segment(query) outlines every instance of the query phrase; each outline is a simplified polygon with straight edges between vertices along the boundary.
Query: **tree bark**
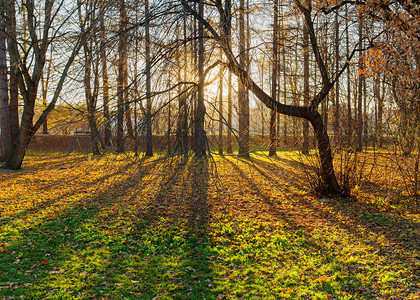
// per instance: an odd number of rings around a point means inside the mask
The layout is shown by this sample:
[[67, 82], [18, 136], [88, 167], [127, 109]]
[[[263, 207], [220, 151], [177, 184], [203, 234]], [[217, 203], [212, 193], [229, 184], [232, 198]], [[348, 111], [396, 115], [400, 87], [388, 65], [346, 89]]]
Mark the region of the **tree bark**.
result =
[[[338, 79], [336, 82], [335, 89], [335, 95], [334, 116], [334, 135], [335, 145], [339, 145], [338, 144], [340, 140], [339, 123], [340, 105], [339, 101], [340, 97], [340, 87]], [[339, 73], [340, 56], [339, 49], [340, 45], [339, 34], [339, 27], [338, 14], [336, 14], [335, 17], [335, 71]]]
[[[352, 143], [352, 138], [353, 132], [352, 123], [353, 125], [351, 98], [351, 87], [350, 72], [350, 68], [347, 68], [347, 73], [346, 71], [347, 79], [347, 127], [347, 143], [349, 147]], [[349, 57], [350, 52], [349, 41], [349, 24], [346, 24], [345, 32], [346, 38], [346, 57]], [[348, 6], [346, 3], [345, 8], [345, 19], [348, 20]]]
[[145, 20], [146, 18], [145, 27], [145, 39], [146, 39], [145, 43], [146, 65], [146, 117], [146, 151], [145, 156], [149, 157], [153, 156], [153, 144], [152, 121], [152, 117], [151, 112], [152, 108], [151, 85], [151, 73], [150, 50], [150, 37], [149, 22], [150, 18], [149, 11], [149, 1], [147, 0], [143, 3], [145, 3]]
[[[10, 59], [10, 67], [9, 86], [10, 104], [9, 102], [10, 112], [10, 119], [12, 134], [12, 145], [15, 146], [17, 137], [19, 130], [19, 113], [18, 109], [19, 105], [19, 91], [17, 73], [17, 64], [12, 62]], [[6, 31], [8, 36], [8, 40], [7, 40], [9, 56], [12, 57], [10, 46], [13, 41], [11, 38], [14, 34], [9, 34], [17, 31], [15, 30], [16, 18], [15, 13], [14, 4], [9, 6], [9, 11], [8, 16], [10, 19], [9, 25], [6, 26]]]
[[104, 16], [101, 16], [100, 20], [101, 42], [100, 50], [101, 54], [102, 74], [103, 94], [102, 92], [103, 102], [103, 109], [104, 123], [105, 121], [104, 128], [104, 141], [106, 147], [111, 147], [113, 143], [112, 144], [111, 124], [109, 108], [109, 83], [107, 63], [106, 48], [106, 44], [105, 39], [106, 37]]
[[[304, 102], [304, 106], [308, 106], [310, 101], [309, 80], [309, 35], [307, 26], [304, 21], [303, 28], [303, 55], [304, 65], [303, 69], [304, 73], [304, 90], [303, 94]], [[309, 154], [309, 123], [307, 120], [303, 120], [303, 135], [302, 154], [307, 155]]]
[[[49, 83], [50, 79], [52, 61], [52, 53], [49, 60], [47, 69], [46, 76], [44, 76], [45, 74], [42, 75], [41, 80], [42, 94], [42, 98], [44, 109], [46, 108], [47, 104], [47, 99]], [[46, 117], [42, 124], [42, 133], [44, 134], [48, 134], [48, 124], [47, 119]]]
[[[274, 0], [274, 5], [273, 40], [273, 50], [272, 48], [273, 54], [272, 74], [271, 97], [276, 101], [277, 91], [277, 81], [278, 59], [278, 0]], [[277, 114], [275, 110], [270, 110], [270, 137], [269, 156], [275, 156], [276, 154], [276, 116]]]
[[[204, 129], [204, 118], [205, 114], [204, 97], [204, 25], [199, 21], [198, 36], [199, 34], [198, 43], [198, 78], [199, 82], [198, 87], [197, 101], [197, 105], [195, 113], [195, 121], [194, 144], [195, 142], [194, 150], [196, 157], [202, 157], [206, 155], [206, 139]], [[199, 0], [199, 14], [202, 18], [204, 14], [204, 5], [203, 0]]]
[[[364, 75], [362, 74], [363, 70], [363, 55], [361, 51], [359, 52], [358, 73], [358, 89], [357, 100], [358, 98], [357, 107], [358, 111], [357, 138], [357, 151], [361, 152], [363, 148], [363, 138], [362, 140], [363, 134], [363, 79]], [[359, 26], [358, 30], [359, 38], [359, 46], [361, 49], [363, 40], [362, 34], [362, 30], [363, 26], [361, 13], [359, 16]]]
[[[218, 105], [219, 115], [219, 130], [218, 139], [219, 137], [218, 144], [218, 151], [221, 156], [223, 153], [223, 72], [220, 72], [219, 83], [219, 101]], [[221, 49], [220, 51], [220, 58], [221, 62], [223, 58], [223, 53]]]
[[[239, 117], [239, 131], [238, 144], [239, 142], [238, 156], [240, 157], [249, 158], [249, 100], [246, 95], [247, 91], [242, 80], [239, 77], [238, 86], [238, 95]], [[245, 9], [244, 0], [240, 0], [239, 15], [239, 59], [241, 68], [244, 69], [246, 68], [246, 63], [245, 34]]]
[[119, 31], [118, 54], [118, 68], [117, 91], [117, 136], [116, 140], [117, 148], [117, 153], [124, 153], [124, 104], [126, 100], [124, 97], [125, 93], [124, 92], [125, 87], [124, 84], [124, 76], [126, 72], [127, 65], [126, 52], [126, 45], [125, 40], [124, 31], [126, 27], [125, 23], [127, 20], [125, 4], [125, 0], [120, 1]]
[[12, 132], [10, 116], [9, 103], [8, 83], [7, 76], [7, 60], [6, 40], [7, 38], [5, 28], [6, 30], [6, 22], [4, 16], [0, 16], [0, 117], [1, 139], [1, 152], [0, 161], [7, 161], [12, 152], [13, 148]]

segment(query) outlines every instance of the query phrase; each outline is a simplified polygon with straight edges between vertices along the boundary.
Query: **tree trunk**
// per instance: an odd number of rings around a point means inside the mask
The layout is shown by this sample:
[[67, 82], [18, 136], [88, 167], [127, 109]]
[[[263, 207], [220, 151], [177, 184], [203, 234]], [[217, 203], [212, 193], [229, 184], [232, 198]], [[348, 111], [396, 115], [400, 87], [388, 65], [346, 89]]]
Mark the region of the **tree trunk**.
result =
[[169, 156], [172, 152], [171, 137], [171, 125], [172, 127], [171, 120], [172, 122], [171, 117], [171, 91], [169, 90], [171, 86], [171, 79], [169, 75], [168, 76], [168, 106], [167, 111], [168, 109], [167, 128], [167, 148], [168, 154]]
[[147, 97], [146, 104], [146, 153], [145, 155], [149, 157], [153, 156], [153, 147], [152, 118], [151, 111], [152, 107], [151, 88], [151, 73], [150, 50], [150, 42], [149, 21], [150, 17], [149, 12], [149, 1], [147, 0], [143, 3], [145, 3], [145, 20], [146, 18], [145, 27], [145, 39], [146, 39], [145, 43], [146, 65], [146, 99]]
[[[303, 55], [304, 65], [303, 69], [304, 75], [304, 90], [303, 94], [304, 102], [304, 106], [309, 106], [310, 99], [309, 82], [309, 34], [307, 26], [304, 21], [303, 28]], [[302, 154], [307, 155], [309, 154], [309, 123], [307, 120], [303, 120], [303, 135]]]
[[[17, 73], [17, 65], [10, 60], [10, 72], [9, 89], [10, 101], [9, 105], [10, 109], [10, 119], [12, 134], [12, 145], [15, 146], [17, 137], [19, 130], [19, 109], [18, 111], [19, 103], [19, 91]], [[14, 4], [10, 5], [9, 16], [8, 16], [10, 20], [9, 25], [5, 26], [8, 33], [8, 40], [7, 40], [9, 56], [12, 57], [13, 54], [11, 52], [12, 50], [10, 46], [13, 41], [11, 38], [12, 35], [8, 31], [15, 32], [16, 17], [15, 14]]]
[[9, 90], [10, 100], [9, 106], [10, 108], [10, 119], [12, 135], [12, 145], [15, 145], [17, 137], [19, 130], [19, 112], [18, 108], [19, 106], [18, 99], [19, 99], [18, 95], [19, 95], [17, 78], [16, 73], [16, 67], [12, 65], [10, 67], [9, 85], [10, 91]]
[[10, 116], [8, 87], [7, 72], [6, 37], [7, 39], [5, 30], [6, 26], [4, 17], [0, 15], [0, 117], [1, 139], [1, 152], [0, 161], [7, 161], [12, 152], [13, 148], [12, 132]]
[[227, 148], [226, 150], [227, 154], [232, 154], [233, 152], [232, 137], [232, 74], [230, 70], [228, 70], [228, 94], [227, 98], [228, 102], [228, 110], [227, 123], [228, 127], [227, 134]]
[[[335, 95], [334, 116], [334, 137], [335, 145], [339, 145], [338, 144], [340, 140], [339, 123], [340, 105], [339, 103], [340, 95], [340, 85], [338, 80], [337, 80], [335, 88]], [[339, 49], [340, 45], [339, 34], [339, 27], [338, 14], [336, 14], [335, 17], [335, 69], [336, 73], [339, 72], [339, 66], [340, 60]]]
[[[96, 92], [92, 92], [91, 81], [92, 75], [93, 53], [93, 49], [94, 41], [90, 39], [85, 42], [83, 46], [85, 58], [85, 65], [84, 76], [83, 80], [85, 89], [85, 97], [87, 109], [89, 129], [90, 129], [91, 143], [91, 147], [93, 155], [100, 155], [102, 148], [99, 139], [99, 132], [97, 126], [95, 114], [96, 110], [97, 96]], [[82, 10], [80, 2], [78, 0], [79, 16], [79, 20], [80, 24], [84, 24], [82, 17]], [[97, 88], [97, 78], [98, 74], [95, 71], [94, 90], [98, 89]], [[90, 10], [94, 9], [90, 6], [85, 9]], [[83, 25], [82, 30], [84, 31]], [[92, 16], [94, 19], [94, 14]], [[93, 20], [88, 20], [91, 22]]]
[[380, 92], [380, 81], [379, 79], [378, 92], [378, 97], [379, 95], [378, 102], [378, 125], [379, 143], [379, 147], [382, 148], [383, 146], [383, 109], [384, 103], [385, 89], [385, 85], [383, 81], [382, 86], [382, 95]]
[[324, 125], [320, 114], [315, 110], [310, 121], [314, 129], [315, 135], [317, 139], [318, 147], [318, 151], [320, 159], [321, 167], [321, 174], [324, 185], [322, 193], [330, 194], [341, 194], [342, 191], [337, 181], [334, 171], [332, 156], [329, 138], [327, 132], [325, 125]]
[[36, 92], [36, 87], [30, 88], [27, 96], [26, 105], [24, 106], [21, 123], [20, 129], [18, 133], [15, 146], [8, 160], [5, 165], [7, 169], [16, 170], [20, 169], [24, 158], [26, 153], [26, 150], [29, 144], [32, 134], [32, 129], [34, 113], [34, 106], [37, 93]]
[[[249, 103], [248, 99], [246, 95], [247, 91], [244, 86], [243, 81], [240, 77], [238, 83], [238, 91], [239, 121], [239, 131], [238, 144], [239, 142], [238, 156], [248, 158], [249, 156]], [[244, 0], [240, 0], [239, 15], [239, 59], [241, 68], [245, 70], [247, 58], [246, 60], [245, 37], [245, 11]]]
[[[47, 106], [47, 97], [49, 84], [51, 71], [52, 59], [52, 53], [51, 53], [45, 78], [44, 73], [42, 74], [41, 81], [42, 94], [43, 108], [44, 110]], [[42, 124], [42, 133], [44, 134], [48, 134], [48, 124], [47, 119], [46, 117]]]
[[84, 47], [85, 51], [85, 73], [84, 77], [85, 93], [88, 117], [88, 122], [90, 131], [92, 147], [92, 152], [95, 156], [101, 154], [101, 145], [99, 139], [99, 133], [98, 129], [95, 115], [96, 109], [96, 102], [95, 95], [91, 89], [91, 61], [92, 57], [91, 49], [89, 49], [87, 43], [86, 43]]
[[[363, 55], [361, 51], [359, 52], [358, 73], [358, 91], [357, 98], [358, 100], [357, 105], [358, 113], [357, 136], [357, 151], [361, 152], [363, 147], [363, 138], [362, 140], [363, 132], [363, 76], [362, 71], [363, 73]], [[362, 34], [362, 30], [363, 26], [361, 13], [359, 16], [359, 26], [358, 30], [359, 38], [359, 46], [361, 49], [363, 39]]]
[[117, 142], [116, 140], [117, 148], [117, 153], [123, 153], [124, 151], [124, 104], [126, 100], [124, 97], [125, 93], [124, 92], [125, 87], [124, 84], [124, 79], [125, 71], [127, 67], [126, 50], [126, 46], [124, 33], [125, 27], [125, 23], [127, 19], [126, 14], [125, 4], [125, 0], [120, 1], [119, 31], [118, 54], [118, 68], [117, 91]]
[[[272, 74], [271, 97], [276, 101], [277, 91], [277, 86], [278, 54], [278, 0], [274, 0], [274, 5], [273, 40], [273, 55]], [[276, 115], [277, 115], [275, 110], [270, 110], [270, 139], [269, 156], [275, 156], [276, 154]]]
[[[232, 135], [232, 74], [229, 68], [228, 70], [227, 87], [228, 87], [227, 104], [228, 102], [227, 121], [227, 136], [226, 147], [227, 145], [226, 152], [228, 154], [233, 154]], [[230, 50], [232, 48], [231, 25], [231, 20], [232, 0], [226, 0], [225, 2], [224, 13], [221, 17], [223, 21], [224, 35], [226, 38], [226, 43]]]
[[105, 40], [106, 38], [105, 27], [105, 23], [104, 16], [101, 16], [100, 22], [101, 38], [101, 44], [100, 48], [101, 54], [102, 74], [103, 90], [102, 96], [103, 98], [103, 109], [104, 123], [105, 121], [104, 128], [104, 138], [106, 147], [111, 147], [113, 143], [112, 144], [111, 124], [109, 108], [109, 82], [107, 66], [106, 48], [106, 44]]
[[[198, 44], [198, 78], [199, 82], [198, 89], [197, 101], [197, 105], [195, 113], [195, 125], [194, 144], [195, 142], [194, 150], [196, 157], [201, 157], [206, 155], [206, 139], [204, 129], [204, 118], [205, 114], [204, 97], [204, 32], [204, 27], [202, 23], [203, 22], [199, 22], [198, 35], [199, 35]], [[200, 16], [204, 16], [204, 5], [203, 0], [199, 0], [199, 12]]]
[[[352, 143], [352, 136], [353, 132], [352, 128], [353, 120], [352, 116], [351, 95], [351, 87], [350, 72], [350, 68], [348, 67], [346, 72], [347, 78], [347, 131], [347, 143], [349, 147]], [[350, 25], [346, 24], [345, 32], [346, 36], [346, 57], [349, 57], [350, 52], [349, 41], [349, 26]], [[345, 8], [345, 19], [348, 20], [348, 6], [346, 3]]]
[[[220, 73], [219, 84], [219, 101], [218, 105], [219, 115], [219, 130], [218, 139], [219, 137], [218, 144], [218, 151], [221, 156], [223, 153], [223, 72]], [[220, 51], [220, 58], [221, 62], [223, 58], [223, 53], [221, 49]]]

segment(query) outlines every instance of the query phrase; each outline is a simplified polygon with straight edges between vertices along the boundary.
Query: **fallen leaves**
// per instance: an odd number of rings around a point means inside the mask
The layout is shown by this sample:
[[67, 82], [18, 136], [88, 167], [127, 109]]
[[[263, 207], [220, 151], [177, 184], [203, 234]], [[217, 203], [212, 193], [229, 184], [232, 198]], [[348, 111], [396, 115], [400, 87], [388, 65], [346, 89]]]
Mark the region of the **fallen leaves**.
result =
[[[408, 296], [418, 289], [415, 270], [418, 266], [418, 249], [413, 247], [418, 221], [412, 216], [397, 217], [360, 202], [340, 204], [336, 199], [321, 201], [295, 185], [302, 174], [281, 160], [271, 160], [256, 155], [256, 169], [249, 161], [228, 157], [215, 159], [218, 173], [214, 175], [208, 165], [191, 162], [182, 166], [176, 162], [131, 168], [129, 160], [84, 162], [65, 168], [51, 168], [47, 170], [37, 166], [42, 160], [35, 157], [28, 172], [0, 174], [6, 183], [6, 193], [0, 195], [0, 265], [6, 272], [0, 274], [0, 282], [14, 282], [17, 275], [20, 284], [13, 284], [11, 294], [26, 293], [36, 298], [48, 289], [52, 299], [60, 293], [70, 293], [74, 296], [115, 299], [120, 295], [137, 295], [143, 299], [197, 298], [248, 298], [255, 296], [260, 298], [307, 297], [324, 298], [330, 295], [372, 296], [380, 292], [385, 297], [403, 289]], [[382, 233], [398, 228], [398, 235]], [[48, 156], [42, 162], [48, 166]], [[406, 278], [403, 283], [396, 280]]]

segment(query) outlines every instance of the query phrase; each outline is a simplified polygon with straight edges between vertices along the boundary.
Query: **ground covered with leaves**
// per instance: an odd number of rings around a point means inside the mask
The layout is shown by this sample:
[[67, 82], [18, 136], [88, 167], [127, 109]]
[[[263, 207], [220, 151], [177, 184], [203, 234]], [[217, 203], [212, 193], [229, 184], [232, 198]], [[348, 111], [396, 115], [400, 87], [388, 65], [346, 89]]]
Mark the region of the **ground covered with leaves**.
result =
[[354, 186], [351, 199], [331, 199], [311, 193], [305, 166], [290, 154], [280, 153], [278, 158], [269, 158], [263, 153], [252, 154], [251, 160], [242, 160], [232, 156], [215, 156], [205, 159], [184, 161], [182, 157], [144, 159], [139, 160], [129, 155], [106, 155], [96, 159], [80, 155], [65, 156], [53, 153], [29, 155], [21, 171], [0, 171], [0, 298], [49, 299], [249, 299], [420, 299], [420, 215], [417, 206], [403, 202], [395, 205], [377, 199], [385, 199], [386, 195], [379, 195], [382, 185], [379, 179], [366, 187]]

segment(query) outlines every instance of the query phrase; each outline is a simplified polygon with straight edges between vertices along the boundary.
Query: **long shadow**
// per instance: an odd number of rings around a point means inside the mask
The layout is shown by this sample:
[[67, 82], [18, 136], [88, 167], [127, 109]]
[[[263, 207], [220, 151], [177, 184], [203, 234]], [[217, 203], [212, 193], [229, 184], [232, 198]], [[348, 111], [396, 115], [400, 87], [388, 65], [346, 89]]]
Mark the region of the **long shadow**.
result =
[[[166, 286], [164, 292], [158, 285], [153, 288], [155, 294], [149, 293], [151, 297], [155, 295], [166, 296], [173, 299], [203, 299], [207, 297], [215, 298], [211, 287], [213, 283], [210, 256], [212, 251], [207, 231], [207, 224], [209, 217], [209, 209], [207, 201], [207, 193], [209, 185], [209, 177], [208, 162], [206, 158], [200, 159], [192, 158], [187, 164], [181, 159], [173, 158], [166, 167], [167, 172], [161, 180], [160, 188], [156, 195], [138, 215], [136, 239], [144, 240], [146, 233], [150, 235], [154, 231], [162, 231], [162, 235], [153, 242], [158, 251], [151, 255], [150, 265], [157, 270], [166, 269], [169, 278], [173, 284], [171, 289]], [[160, 276], [156, 274], [162, 283], [166, 280]]]
[[[83, 185], [77, 184], [78, 180], [78, 176], [66, 176], [68, 177], [52, 180], [51, 178], [47, 179], [46, 183], [37, 183], [37, 187], [41, 195], [37, 193], [34, 195], [27, 194], [28, 197], [41, 197], [42, 193], [49, 193], [47, 192], [56, 186], [68, 184], [71, 188], [71, 190], [51, 200], [37, 200], [35, 205], [17, 214], [10, 216], [5, 219], [0, 219], [1, 225], [6, 225], [17, 219], [37, 213], [52, 206], [61, 201], [70, 197], [82, 194], [84, 190], [91, 190], [93, 187], [103, 185], [105, 181], [123, 174], [133, 167], [135, 163], [131, 162], [112, 171], [100, 176], [93, 181], [86, 183], [86, 181]], [[137, 174], [142, 169], [140, 165], [137, 168]], [[38, 169], [38, 171], [46, 171], [42, 169]], [[138, 176], [133, 176], [134, 178]]]
[[205, 157], [199, 159], [195, 159], [191, 167], [188, 171], [188, 178], [191, 184], [191, 197], [187, 203], [188, 215], [188, 229], [186, 235], [188, 242], [186, 245], [188, 253], [184, 266], [182, 277], [188, 279], [194, 278], [192, 285], [186, 289], [193, 289], [187, 294], [189, 299], [203, 299], [214, 293], [211, 287], [213, 286], [213, 280], [210, 257], [213, 253], [211, 248], [210, 239], [208, 235], [209, 209], [208, 197], [209, 181], [210, 176], [209, 171], [209, 159]]
[[[319, 218], [323, 218], [342, 227], [360, 238], [366, 237], [365, 229], [379, 236], [381, 235], [386, 236], [389, 241], [396, 245], [400, 245], [408, 251], [411, 249], [416, 250], [420, 250], [420, 225], [415, 223], [408, 218], [401, 215], [392, 214], [392, 212], [386, 212], [369, 203], [363, 202], [351, 202], [344, 199], [333, 199], [323, 204], [329, 208], [321, 210], [322, 206], [312, 204], [314, 203], [304, 198], [299, 198], [299, 201], [296, 201], [296, 206], [300, 206], [302, 210], [307, 208], [312, 209], [313, 213]], [[267, 171], [273, 169], [268, 163], [254, 158], [253, 162]], [[337, 214], [344, 211], [350, 214], [349, 219], [352, 222], [352, 226], [346, 222], [341, 221]], [[406, 232], [408, 227], [413, 232], [408, 232], [408, 236], [405, 234], [401, 235], [401, 232]]]
[[[276, 217], [284, 222], [290, 230], [298, 230], [302, 227], [297, 223], [290, 217], [291, 213], [282, 209], [279, 209], [278, 205], [274, 202], [272, 198], [263, 191], [263, 187], [260, 187], [260, 184], [255, 182], [235, 163], [227, 158], [223, 158], [225, 162], [229, 164], [232, 168], [238, 174], [241, 179], [246, 181], [247, 186], [266, 204], [268, 204], [268, 207], [270, 214]], [[246, 163], [250, 163], [245, 160], [240, 160]], [[275, 179], [269, 176], [270, 180], [275, 180]], [[281, 202], [283, 199], [276, 199]], [[261, 169], [257, 171], [262, 172]], [[251, 164], [251, 166], [256, 167]], [[278, 188], [282, 188], [281, 186]]]
[[[392, 261], [397, 262], [402, 265], [418, 260], [418, 258], [413, 258], [420, 248], [420, 225], [400, 215], [396, 215], [389, 212], [385, 212], [368, 203], [360, 202], [346, 202], [345, 199], [330, 199], [325, 202], [319, 202], [315, 199], [304, 197], [296, 197], [294, 203], [294, 207], [298, 211], [306, 212], [306, 217], [312, 219], [317, 218], [323, 223], [341, 228], [356, 240], [368, 246], [371, 246], [378, 250], [374, 253], [382, 257], [387, 261]], [[270, 210], [274, 217], [285, 219], [283, 208], [272, 202], [267, 203], [272, 207]], [[265, 172], [272, 169], [267, 163], [259, 161], [254, 161], [259, 167], [258, 172], [264, 172], [261, 168], [266, 168]], [[339, 263], [346, 267], [342, 270], [348, 270], [355, 267], [344, 262]], [[322, 245], [317, 245], [317, 248], [324, 253], [328, 254], [330, 249], [324, 249]], [[414, 281], [419, 279], [413, 270], [410, 276], [414, 276]], [[314, 229], [310, 226], [305, 229], [308, 234]], [[384, 237], [389, 243], [383, 241], [380, 237]], [[343, 219], [343, 214], [348, 218]], [[360, 282], [356, 285], [362, 286]]]
[[[390, 218], [383, 218], [384, 214], [368, 204], [343, 202], [338, 199], [331, 199], [324, 203], [310, 197], [293, 197], [293, 212], [285, 211], [286, 207], [281, 205], [282, 198], [275, 201], [265, 196], [259, 180], [258, 184], [236, 164], [229, 160], [225, 159], [239, 175], [246, 185], [252, 188], [269, 207], [269, 211], [273, 217], [284, 222], [288, 231], [305, 236], [307, 246], [309, 250], [313, 248], [324, 256], [326, 264], [334, 260], [341, 271], [349, 276], [362, 270], [359, 265], [347, 261], [339, 252], [331, 253], [331, 249], [313, 239], [312, 235], [317, 232], [316, 226], [303, 226], [294, 220], [294, 214], [301, 211], [306, 213], [298, 217], [305, 216], [309, 219], [319, 219], [319, 224], [331, 224], [327, 227], [322, 226], [322, 231], [337, 226], [349, 235], [350, 241], [361, 242], [367, 249], [372, 246], [376, 250], [374, 254], [384, 258], [384, 262], [394, 262], [402, 266], [419, 258], [413, 258], [413, 253], [417, 253], [420, 240], [418, 226], [407, 220], [394, 220]], [[378, 295], [376, 289], [367, 289], [363, 282], [354, 278], [351, 283], [343, 284], [344, 288], [349, 291], [360, 288], [362, 295]], [[243, 162], [255, 168], [260, 174], [264, 174], [271, 183], [276, 183], [275, 179], [270, 176], [265, 172], [272, 169], [268, 164], [264, 163], [256, 166], [245, 159]], [[403, 232], [405, 228], [410, 228], [417, 232], [412, 234], [408, 241], [397, 234]], [[392, 243], [389, 247], [383, 244], [383, 240], [370, 237], [369, 231], [378, 236], [385, 236]], [[414, 267], [410, 270], [411, 282], [411, 288], [416, 287], [412, 283], [420, 277], [415, 275]], [[371, 227], [367, 225], [366, 216], [374, 216], [376, 224]], [[343, 219], [340, 215], [344, 211], [355, 212], [346, 219]], [[370, 261], [371, 268], [375, 266], [374, 262]], [[361, 256], [360, 261], [366, 260]]]
[[[0, 290], [0, 294], [11, 295], [22, 295], [28, 298], [40, 299], [48, 295], [59, 297], [67, 295], [80, 296], [87, 292], [96, 294], [95, 298], [102, 297], [104, 292], [114, 296], [123, 295], [128, 296], [137, 291], [132, 286], [123, 291], [119, 288], [121, 279], [127, 271], [127, 266], [121, 267], [120, 263], [124, 261], [121, 254], [125, 252], [132, 255], [140, 248], [139, 244], [133, 249], [128, 241], [132, 239], [130, 233], [132, 229], [128, 221], [121, 223], [131, 212], [126, 210], [133, 208], [134, 201], [129, 204], [125, 196], [130, 193], [135, 193], [139, 185], [139, 178], [152, 171], [150, 166], [145, 170], [138, 168], [126, 177], [119, 177], [99, 190], [55, 212], [32, 226], [2, 236], [2, 241], [0, 249], [0, 282], [10, 282], [10, 288]], [[120, 235], [108, 235], [110, 229], [120, 232]], [[63, 195], [52, 201], [57, 202], [64, 199]], [[106, 280], [99, 278], [98, 273], [103, 275]], [[133, 282], [142, 278], [133, 277]], [[105, 282], [105, 287], [103, 281], [111, 281], [112, 285]], [[21, 218], [26, 218], [23, 214]]]

